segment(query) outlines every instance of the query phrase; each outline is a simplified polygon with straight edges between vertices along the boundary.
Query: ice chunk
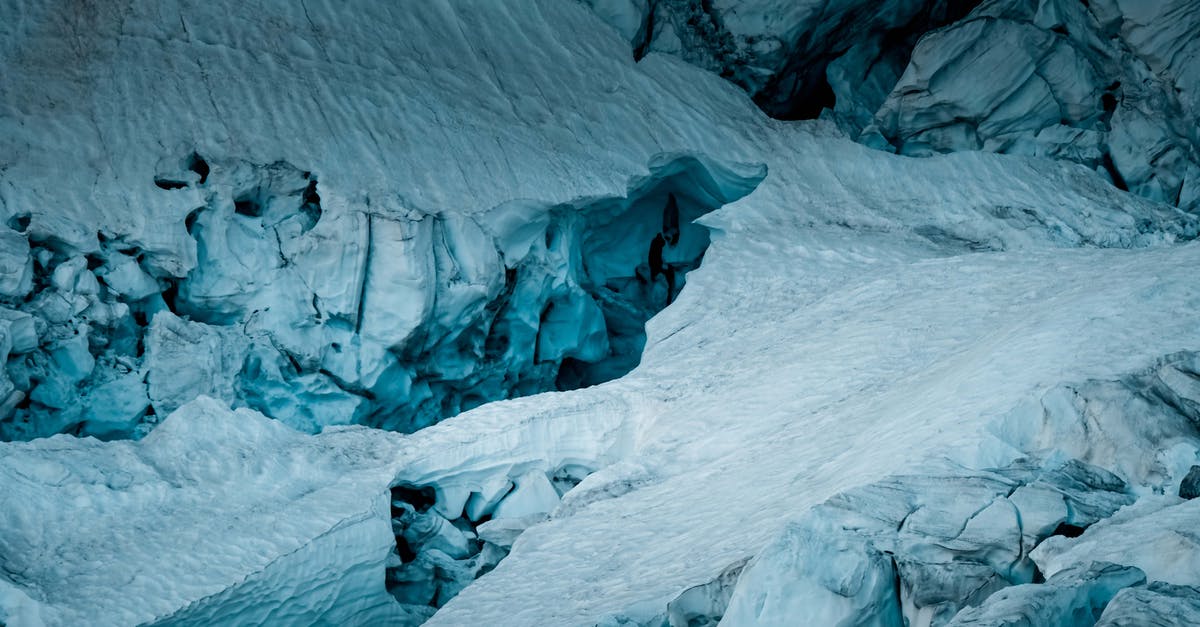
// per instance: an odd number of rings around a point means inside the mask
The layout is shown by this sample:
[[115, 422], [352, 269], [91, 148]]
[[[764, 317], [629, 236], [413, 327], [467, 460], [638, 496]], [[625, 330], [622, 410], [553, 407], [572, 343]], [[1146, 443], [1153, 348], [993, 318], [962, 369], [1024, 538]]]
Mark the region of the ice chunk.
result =
[[1089, 560], [1099, 560], [1136, 567], [1144, 571], [1150, 580], [1182, 585], [1200, 586], [1200, 562], [1195, 557], [1198, 545], [1190, 533], [1200, 519], [1200, 500], [1179, 501], [1176, 496], [1144, 497], [1136, 504], [1122, 510], [1117, 515], [1092, 525], [1078, 538], [1054, 537], [1039, 545], [1031, 554], [1043, 572], [1049, 575]]
[[803, 523], [791, 524], [750, 563], [740, 577], [721, 624], [733, 627], [755, 625], [783, 626], [796, 624], [796, 620], [815, 625], [842, 625], [855, 621], [859, 624], [898, 626], [903, 624], [897, 595], [895, 566], [891, 558], [850, 536], [822, 529], [819, 522], [810, 519]]
[[484, 541], [505, 550], [510, 550], [516, 540], [527, 528], [547, 519], [547, 514], [534, 514], [518, 517], [495, 518], [480, 525], [477, 529], [480, 540]]
[[514, 479], [515, 487], [496, 506], [493, 512], [493, 519], [520, 518], [537, 514], [546, 514], [554, 510], [559, 502], [559, 495], [543, 471], [532, 470]]
[[243, 338], [233, 329], [184, 320], [166, 311], [156, 314], [146, 334], [146, 367], [149, 373], [147, 379], [150, 399], [159, 415], [165, 415], [199, 395], [206, 395], [231, 401], [235, 398], [234, 385], [247, 349]]
[[1043, 584], [1026, 584], [1004, 589], [992, 595], [981, 606], [964, 609], [948, 623], [946, 627], [962, 627], [973, 626], [1004, 627], [1035, 624], [1056, 625], [1083, 625], [1094, 624], [1107, 604], [1122, 589], [1146, 582], [1146, 575], [1138, 569], [1100, 562], [1094, 562], [1089, 565], [1071, 568], [1052, 576]]
[[22, 354], [30, 352], [38, 347], [39, 341], [35, 317], [27, 313], [6, 308], [0, 306], [0, 327], [6, 327], [5, 333], [11, 340], [10, 354]]
[[1177, 586], [1153, 581], [1148, 586], [1127, 588], [1118, 592], [1105, 608], [1099, 620], [1095, 623], [1096, 627], [1122, 627], [1192, 625], [1200, 624], [1200, 589], [1190, 586]]
[[0, 225], [0, 297], [11, 299], [20, 299], [30, 292], [33, 286], [34, 267], [27, 236]]
[[105, 267], [99, 272], [109, 290], [129, 301], [137, 301], [160, 292], [161, 288], [155, 280], [143, 270], [134, 258], [119, 253], [109, 259]]
[[484, 482], [481, 490], [471, 494], [465, 506], [465, 514], [470, 521], [478, 521], [485, 516], [491, 515], [500, 501], [513, 489], [513, 483], [505, 477], [498, 477]]

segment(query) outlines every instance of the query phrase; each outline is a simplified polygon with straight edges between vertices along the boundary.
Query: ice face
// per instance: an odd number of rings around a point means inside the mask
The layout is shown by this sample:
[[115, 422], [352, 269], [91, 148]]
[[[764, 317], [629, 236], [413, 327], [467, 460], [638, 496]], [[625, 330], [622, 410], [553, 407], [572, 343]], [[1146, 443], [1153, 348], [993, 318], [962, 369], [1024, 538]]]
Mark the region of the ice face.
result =
[[[7, 438], [37, 437], [65, 430], [108, 438], [141, 436], [161, 417], [200, 394], [251, 407], [307, 432], [338, 424], [360, 423], [409, 432], [488, 401], [555, 389], [571, 389], [612, 379], [634, 368], [644, 344], [644, 323], [681, 291], [687, 273], [699, 266], [710, 237], [695, 219], [750, 192], [764, 176], [758, 168], [714, 169], [692, 156], [651, 163], [648, 174], [632, 182], [626, 195], [551, 206], [544, 203], [504, 204], [474, 217], [453, 212], [409, 221], [370, 214], [325, 214], [316, 177], [281, 161], [263, 167], [206, 160], [205, 182], [179, 171], [159, 181], [163, 195], [195, 192], [207, 199], [183, 221], [196, 249], [196, 265], [180, 278], [155, 270], [140, 251], [101, 244], [100, 252], [61, 261], [62, 253], [50, 251], [38, 268], [52, 279], [34, 294], [35, 313], [63, 329], [89, 323], [88, 331], [47, 349], [45, 370], [4, 394], [28, 393], [31, 403], [8, 410]], [[15, 288], [31, 291], [28, 246], [22, 236], [13, 232]], [[647, 251], [658, 232], [672, 233], [652, 272]], [[84, 408], [74, 388], [95, 389], [97, 401]], [[74, 309], [57, 309], [66, 297], [75, 299]]]
[[[1080, 163], [1103, 173], [1117, 187], [1185, 208], [1194, 208], [1200, 198], [1197, 126], [1200, 42], [1195, 36], [1200, 12], [1191, 1], [1078, 3], [1070, 0], [951, 2], [909, 0], [882, 2], [784, 2], [776, 0], [723, 0], [709, 3], [660, 2], [642, 19], [646, 40], [632, 39], [636, 58], [650, 50], [674, 55], [719, 74], [745, 89], [768, 114], [786, 119], [821, 117], [837, 124], [847, 135], [873, 147], [917, 156], [966, 150], [1051, 156]], [[596, 3], [596, 13], [624, 33], [634, 33], [635, 10]]]

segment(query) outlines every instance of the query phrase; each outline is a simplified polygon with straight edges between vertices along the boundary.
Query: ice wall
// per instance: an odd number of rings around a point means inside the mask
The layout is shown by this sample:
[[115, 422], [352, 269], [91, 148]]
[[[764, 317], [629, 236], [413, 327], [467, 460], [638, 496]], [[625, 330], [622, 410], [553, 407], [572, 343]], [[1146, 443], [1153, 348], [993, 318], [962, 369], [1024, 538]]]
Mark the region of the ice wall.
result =
[[[34, 231], [25, 261], [13, 261], [26, 277], [6, 310], [22, 333], [8, 369], [11, 397], [3, 423], [7, 439], [38, 437], [64, 431], [107, 438], [141, 436], [163, 416], [201, 393], [255, 409], [308, 432], [334, 424], [360, 423], [409, 432], [485, 402], [552, 389], [569, 389], [614, 378], [636, 366], [644, 341], [644, 322], [676, 296], [708, 246], [708, 233], [694, 219], [749, 192], [763, 176], [761, 169], [711, 169], [695, 157], [661, 158], [631, 184], [626, 195], [557, 205], [515, 200], [474, 216], [448, 213], [407, 220], [357, 213], [325, 215], [316, 176], [282, 161], [264, 166], [223, 162], [191, 155], [155, 179], [164, 197], [200, 205], [182, 223], [195, 249], [196, 264], [180, 276], [157, 265], [141, 246], [105, 236], [96, 252], [87, 253]], [[671, 280], [647, 268], [649, 247], [668, 220], [678, 232], [662, 258]], [[21, 233], [11, 232], [14, 241], [27, 246]]]

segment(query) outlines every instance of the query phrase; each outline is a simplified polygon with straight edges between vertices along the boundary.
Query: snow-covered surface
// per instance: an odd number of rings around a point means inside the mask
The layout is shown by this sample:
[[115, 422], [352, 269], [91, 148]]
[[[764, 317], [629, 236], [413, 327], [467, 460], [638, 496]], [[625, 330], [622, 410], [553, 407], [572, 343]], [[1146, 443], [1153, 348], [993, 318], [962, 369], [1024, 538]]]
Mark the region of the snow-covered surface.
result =
[[[394, 538], [387, 522], [388, 485], [436, 486], [444, 509], [471, 508], [471, 497], [576, 465], [592, 471], [550, 515], [517, 537], [511, 554], [432, 617], [430, 625], [589, 625], [651, 620], [688, 589], [719, 579], [759, 551], [788, 521], [838, 492], [947, 457], [973, 468], [1010, 461], [1024, 452], [987, 428], [1062, 383], [1112, 379], [1151, 367], [1161, 356], [1200, 346], [1200, 328], [1184, 314], [1200, 306], [1199, 251], [1194, 217], [1120, 192], [1083, 167], [1038, 159], [971, 153], [916, 159], [869, 150], [820, 125], [768, 121], [736, 88], [673, 59], [652, 54], [634, 66], [622, 39], [579, 4], [547, 1], [520, 5], [480, 1], [392, 5], [372, 3], [280, 3], [271, 21], [239, 3], [178, 7], [166, 2], [99, 10], [86, 24], [46, 17], [50, 5], [30, 4], [3, 41], [3, 150], [10, 162], [0, 173], [4, 217], [31, 212], [31, 232], [54, 233], [79, 251], [95, 250], [97, 229], [118, 230], [169, 265], [194, 264], [184, 219], [197, 202], [192, 190], [161, 191], [152, 182], [163, 158], [175, 163], [194, 150], [265, 165], [284, 159], [319, 176], [326, 238], [311, 268], [320, 277], [340, 250], [355, 251], [336, 227], [377, 212], [405, 231], [423, 214], [494, 215], [489, 209], [532, 197], [543, 208], [625, 194], [654, 168], [692, 154], [722, 187], [757, 186], [749, 195], [703, 218], [714, 241], [677, 302], [650, 321], [643, 363], [626, 377], [597, 387], [488, 404], [408, 436], [356, 427], [332, 428], [314, 437], [207, 400], [185, 405], [141, 441], [104, 443], [65, 436], [0, 446], [0, 609], [13, 624], [136, 623], [168, 618], [184, 622], [401, 620], [384, 587], [384, 570]], [[541, 485], [497, 504], [518, 517], [545, 510], [552, 495]], [[346, 283], [331, 271], [329, 285], [303, 294], [342, 294]], [[287, 301], [279, 303], [282, 320], [300, 319]]]

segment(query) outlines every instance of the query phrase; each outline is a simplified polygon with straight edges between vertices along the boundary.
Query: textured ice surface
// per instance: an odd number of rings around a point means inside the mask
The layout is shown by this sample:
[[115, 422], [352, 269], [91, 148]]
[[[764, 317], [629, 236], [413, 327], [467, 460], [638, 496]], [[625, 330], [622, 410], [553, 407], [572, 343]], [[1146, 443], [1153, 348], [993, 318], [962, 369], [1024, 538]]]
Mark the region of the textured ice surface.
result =
[[[477, 527], [512, 553], [434, 614], [430, 624], [621, 624], [720, 611], [742, 567], [805, 510], [858, 486], [929, 468], [928, 458], [947, 456], [968, 470], [1008, 465], [1044, 434], [1071, 433], [1069, 402], [1045, 424], [1022, 422], [1061, 386], [1120, 380], [1200, 343], [1200, 329], [1184, 314], [1200, 304], [1195, 217], [1118, 191], [1086, 168], [1038, 158], [969, 153], [914, 159], [874, 151], [841, 138], [827, 125], [770, 121], [731, 85], [674, 59], [652, 53], [634, 66], [625, 40], [580, 4], [547, 1], [518, 5], [482, 2], [280, 4], [265, 21], [259, 8], [230, 4], [98, 7], [85, 23], [55, 18], [51, 5], [29, 4], [0, 42], [3, 54], [0, 198], [15, 253], [4, 268], [41, 268], [44, 284], [9, 281], [14, 307], [33, 317], [37, 348], [15, 330], [5, 376], [66, 429], [86, 407], [136, 407], [141, 397], [179, 409], [140, 441], [109, 442], [65, 436], [1, 445], [0, 608], [30, 624], [181, 622], [373, 622], [424, 618], [428, 608], [398, 606], [386, 588], [397, 545], [389, 487], [432, 488], [439, 517], [476, 523], [499, 509], [521, 522], [551, 507], [560, 473], [582, 478], [541, 522]], [[290, 429], [353, 419], [360, 389], [378, 384], [376, 399], [412, 398], [403, 352], [413, 348], [420, 363], [466, 367], [475, 361], [425, 359], [422, 328], [439, 328], [495, 286], [496, 256], [530, 261], [504, 270], [543, 271], [554, 262], [553, 216], [616, 215], [645, 199], [654, 211], [644, 236], [657, 229], [663, 193], [683, 189], [725, 206], [701, 218], [712, 244], [675, 303], [649, 322], [643, 362], [627, 376], [595, 387], [486, 404], [409, 436], [350, 426], [308, 436]], [[424, 558], [433, 569], [452, 570], [462, 542], [437, 519], [424, 518]], [[1195, 462], [1195, 447], [1180, 441], [1160, 467], [1129, 461], [1109, 472], [1174, 478]], [[513, 286], [575, 308], [574, 289], [543, 291], [549, 272]], [[223, 409], [230, 388], [284, 421]], [[529, 334], [541, 310], [517, 309], [503, 335]], [[130, 379], [106, 392], [122, 403], [86, 404], [75, 392]], [[187, 404], [183, 376], [223, 399]], [[157, 422], [136, 413], [102, 416], [102, 425]], [[1064, 460], [1083, 456], [1070, 435], [1054, 445]], [[408, 574], [441, 590], [467, 578], [420, 579], [429, 570]], [[222, 359], [242, 364], [234, 382]], [[0, 316], [16, 330], [21, 312]]]
[[643, 13], [619, 3], [596, 4], [596, 12], [633, 41], [635, 56], [649, 50], [672, 54], [718, 73], [744, 88], [764, 110], [779, 118], [829, 118], [850, 136], [875, 147], [916, 155], [965, 150], [1051, 156], [1081, 163], [1105, 173], [1114, 184], [1150, 198], [1193, 209], [1200, 200], [1200, 136], [1196, 134], [1200, 77], [1200, 8], [1189, 0], [987, 0], [983, 2], [822, 0], [720, 0], [702, 3], [662, 0], [643, 19], [643, 36], [630, 25]]

